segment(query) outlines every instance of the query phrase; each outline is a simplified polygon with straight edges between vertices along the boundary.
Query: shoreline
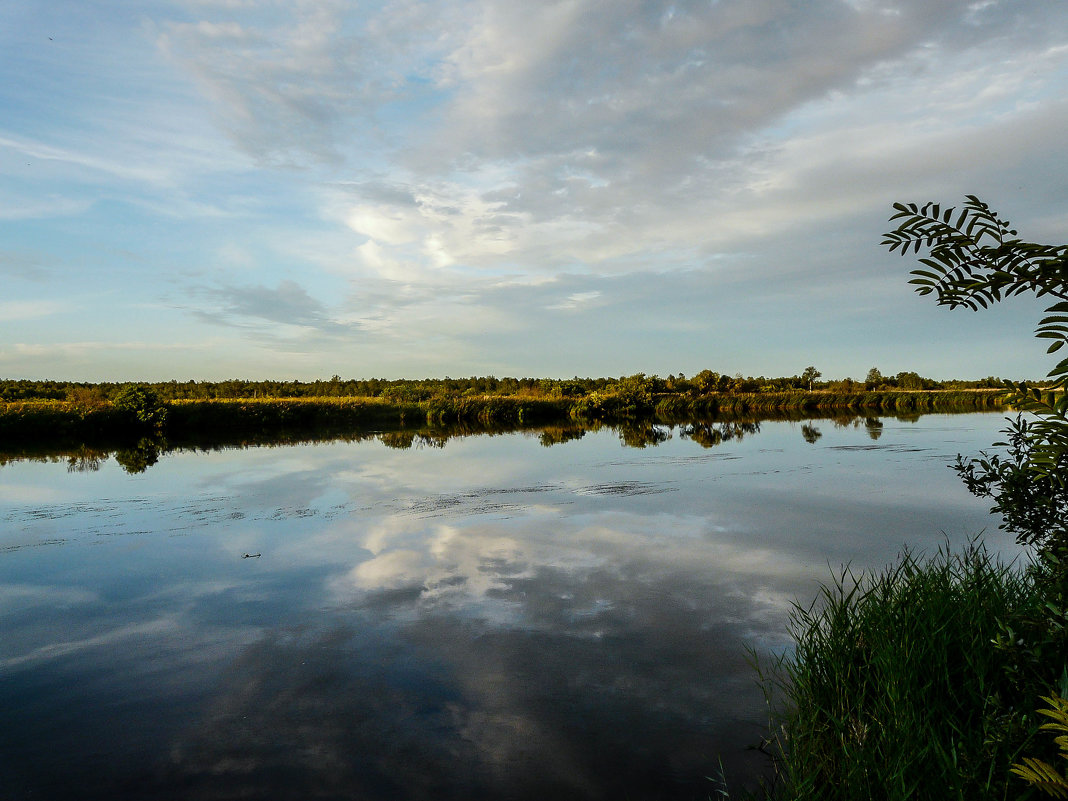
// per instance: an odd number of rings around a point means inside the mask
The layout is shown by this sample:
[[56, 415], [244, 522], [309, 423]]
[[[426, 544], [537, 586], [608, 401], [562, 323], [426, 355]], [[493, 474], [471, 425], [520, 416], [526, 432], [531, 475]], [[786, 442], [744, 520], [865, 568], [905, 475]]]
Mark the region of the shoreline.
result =
[[325, 397], [212, 399], [179, 399], [153, 402], [152, 410], [133, 409], [105, 401], [89, 404], [57, 400], [28, 400], [0, 403], [0, 446], [88, 445], [101, 442], [134, 442], [147, 436], [194, 442], [218, 439], [343, 436], [385, 429], [402, 430], [467, 425], [492, 428], [555, 424], [607, 424], [713, 422], [755, 415], [783, 415], [800, 418], [813, 413], [877, 414], [994, 411], [1007, 409], [1000, 390], [968, 389], [964, 390], [902, 390], [844, 393], [827, 391], [759, 393], [711, 393], [695, 396], [667, 393], [632, 396], [623, 393], [593, 392], [579, 398], [545, 398], [522, 396], [442, 396], [408, 403], [369, 397]]

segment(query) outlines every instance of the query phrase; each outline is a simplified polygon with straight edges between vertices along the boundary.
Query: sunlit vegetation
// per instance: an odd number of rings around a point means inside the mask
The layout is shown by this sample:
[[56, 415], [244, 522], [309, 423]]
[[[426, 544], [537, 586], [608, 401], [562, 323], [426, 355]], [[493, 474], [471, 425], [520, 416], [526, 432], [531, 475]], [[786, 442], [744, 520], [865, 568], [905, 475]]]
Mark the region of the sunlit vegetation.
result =
[[682, 374], [663, 377], [641, 373], [617, 378], [572, 378], [568, 379], [493, 377], [346, 380], [336, 375], [328, 380], [304, 381], [252, 381], [246, 380], [97, 383], [0, 379], [0, 402], [52, 400], [65, 401], [85, 410], [107, 404], [132, 387], [149, 389], [162, 401], [191, 400], [283, 398], [373, 398], [401, 405], [439, 398], [478, 397], [493, 396], [550, 399], [578, 399], [597, 393], [607, 396], [624, 396], [639, 403], [644, 397], [727, 395], [760, 395], [808, 391], [849, 395], [871, 392], [932, 390], [1001, 389], [1004, 383], [998, 378], [938, 381], [908, 371], [885, 377], [877, 368], [872, 368], [863, 382], [848, 378], [820, 382], [810, 379], [811, 373], [778, 378], [731, 376], [706, 369], [689, 378]]
[[369, 426], [442, 426], [460, 423], [519, 426], [574, 421], [586, 424], [638, 421], [678, 422], [759, 414], [845, 412], [888, 413], [977, 410], [1002, 407], [998, 380], [937, 382], [909, 372], [886, 378], [873, 367], [865, 381], [815, 381], [815, 368], [807, 368], [801, 375], [779, 378], [729, 376], [706, 370], [693, 377], [637, 374], [618, 378], [550, 379], [478, 377], [411, 380], [343, 380], [339, 377], [313, 382], [248, 381], [97, 384], [49, 381], [0, 380], [0, 436], [6, 442], [91, 442], [102, 438], [160, 436], [187, 439], [319, 431], [341, 434]]

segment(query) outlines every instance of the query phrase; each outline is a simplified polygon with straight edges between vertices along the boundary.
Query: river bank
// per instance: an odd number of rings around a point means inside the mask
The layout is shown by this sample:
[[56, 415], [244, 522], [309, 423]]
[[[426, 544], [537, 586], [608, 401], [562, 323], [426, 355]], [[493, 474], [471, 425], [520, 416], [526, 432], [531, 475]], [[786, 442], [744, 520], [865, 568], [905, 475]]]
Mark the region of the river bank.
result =
[[386, 398], [329, 397], [160, 400], [151, 394], [142, 395], [134, 404], [100, 400], [91, 403], [53, 400], [16, 401], [0, 404], [0, 443], [7, 445], [73, 445], [138, 439], [147, 435], [192, 441], [239, 437], [342, 436], [360, 431], [460, 424], [507, 426], [577, 422], [619, 423], [643, 419], [666, 423], [690, 420], [714, 420], [754, 414], [859, 413], [916, 413], [1004, 409], [999, 390], [975, 389], [950, 391], [814, 392], [748, 393], [713, 393], [697, 396], [643, 393], [593, 392], [578, 398], [544, 398], [521, 396], [441, 396], [419, 401], [397, 401]]

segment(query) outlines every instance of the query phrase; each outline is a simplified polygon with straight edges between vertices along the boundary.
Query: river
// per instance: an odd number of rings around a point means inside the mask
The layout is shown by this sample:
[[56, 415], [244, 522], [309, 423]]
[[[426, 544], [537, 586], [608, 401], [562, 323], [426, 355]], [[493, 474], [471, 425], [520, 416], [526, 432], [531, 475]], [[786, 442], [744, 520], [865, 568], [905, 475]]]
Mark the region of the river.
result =
[[526, 432], [435, 440], [392, 436], [364, 441], [168, 453], [143, 473], [127, 474], [116, 460], [11, 461], [0, 469], [0, 798], [540, 799], [707, 798], [716, 794], [721, 771], [732, 790], [749, 784], [768, 767], [758, 745], [768, 718], [749, 654], [768, 660], [791, 649], [787, 623], [792, 602], [810, 603], [819, 583], [848, 563], [856, 571], [888, 565], [905, 544], [921, 552], [963, 543], [985, 528], [987, 546], [1011, 559], [1019, 551], [948, 466], [958, 453], [973, 454], [999, 438], [1003, 414], [760, 423], [747, 429], [661, 427], [623, 443], [618, 431]]

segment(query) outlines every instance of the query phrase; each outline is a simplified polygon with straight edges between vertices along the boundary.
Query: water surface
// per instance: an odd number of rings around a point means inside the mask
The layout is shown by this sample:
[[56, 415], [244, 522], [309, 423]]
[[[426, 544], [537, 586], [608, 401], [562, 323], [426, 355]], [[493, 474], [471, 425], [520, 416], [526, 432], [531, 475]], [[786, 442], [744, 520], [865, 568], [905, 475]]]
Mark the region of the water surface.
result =
[[720, 765], [735, 788], [767, 766], [757, 751], [767, 714], [745, 649], [773, 655], [789, 648], [786, 623], [791, 601], [812, 599], [817, 583], [844, 563], [861, 570], [890, 563], [904, 544], [930, 552], [947, 540], [959, 544], [986, 528], [988, 545], [1011, 556], [1017, 550], [946, 465], [997, 440], [1002, 414], [927, 415], [918, 420], [767, 422], [738, 438], [698, 429], [660, 429], [643, 437], [604, 429], [546, 448], [567, 435], [528, 433], [450, 439], [443, 447], [408, 439], [169, 454], [144, 473], [129, 475], [112, 459], [74, 464], [20, 461], [0, 467], [0, 798], [233, 798], [488, 799], [708, 798]]

